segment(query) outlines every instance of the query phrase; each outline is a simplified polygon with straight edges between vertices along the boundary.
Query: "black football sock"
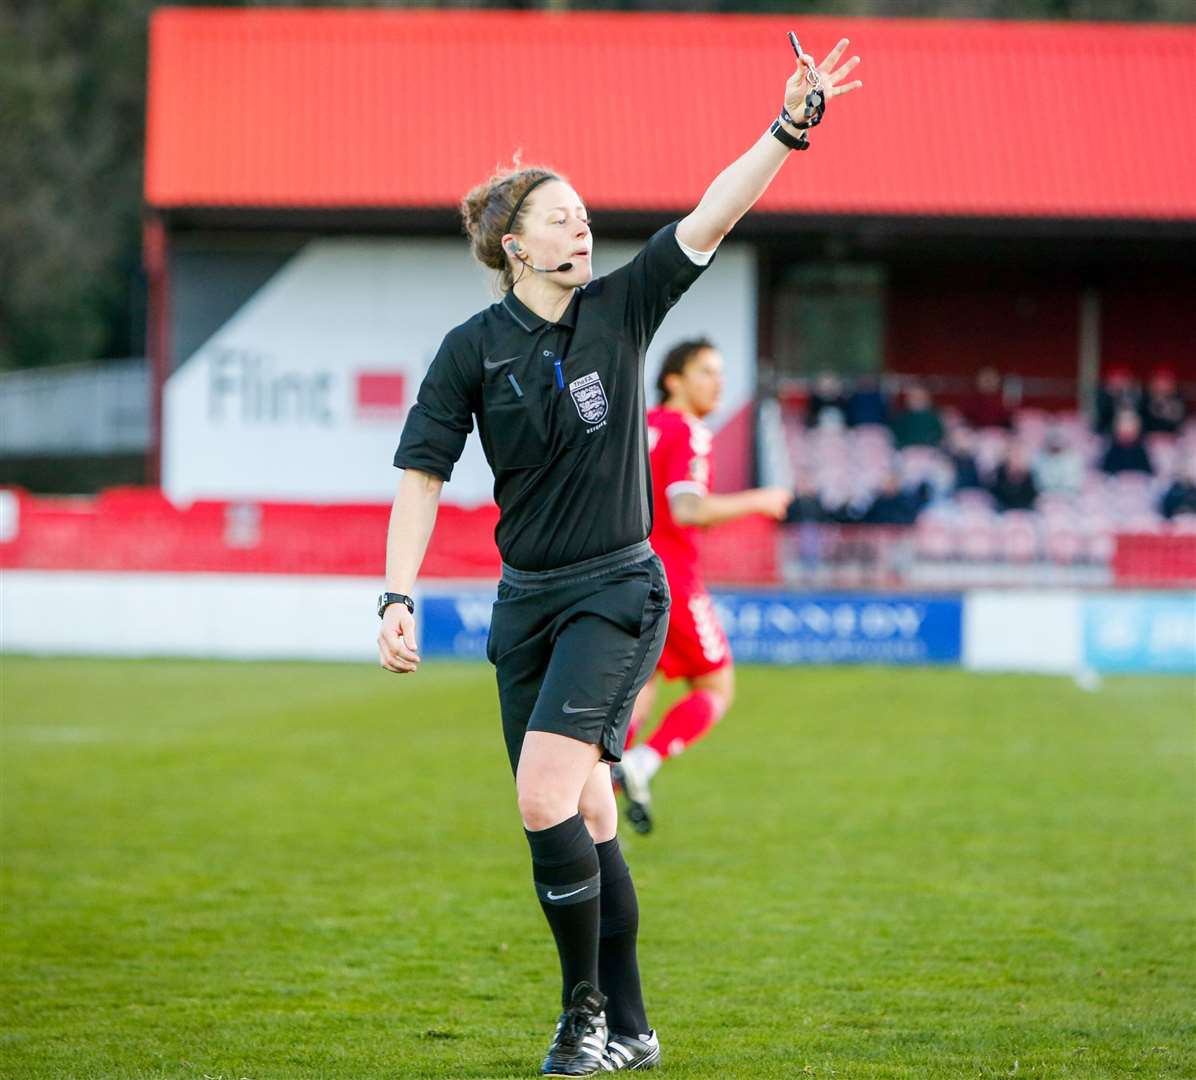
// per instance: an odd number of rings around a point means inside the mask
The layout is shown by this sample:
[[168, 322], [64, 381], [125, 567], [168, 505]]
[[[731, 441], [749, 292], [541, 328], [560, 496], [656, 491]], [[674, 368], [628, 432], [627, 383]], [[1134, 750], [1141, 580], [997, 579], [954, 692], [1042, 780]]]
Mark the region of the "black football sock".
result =
[[598, 987], [598, 950], [600, 899], [599, 859], [592, 839], [579, 814], [549, 828], [535, 832], [525, 830], [531, 851], [536, 892], [557, 944], [561, 966], [563, 1007], [568, 1005], [573, 989], [579, 981], [585, 980]]
[[595, 845], [601, 871], [599, 959], [599, 987], [607, 997], [607, 1022], [611, 1031], [618, 1034], [641, 1035], [650, 1031], [644, 1008], [637, 957], [638, 903], [633, 880], [616, 838]]

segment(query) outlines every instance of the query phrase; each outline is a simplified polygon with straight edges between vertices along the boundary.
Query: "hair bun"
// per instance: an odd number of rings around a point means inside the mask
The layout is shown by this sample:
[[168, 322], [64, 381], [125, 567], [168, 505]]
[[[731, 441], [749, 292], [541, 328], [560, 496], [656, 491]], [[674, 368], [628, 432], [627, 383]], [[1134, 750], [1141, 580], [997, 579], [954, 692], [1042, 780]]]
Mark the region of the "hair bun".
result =
[[483, 265], [499, 272], [499, 283], [505, 291], [514, 285], [507, 256], [501, 245], [509, 215], [532, 185], [546, 178], [563, 179], [555, 170], [537, 166], [521, 167], [516, 154], [513, 168], [500, 168], [486, 181], [472, 188], [462, 199], [460, 211], [465, 232], [470, 239], [472, 255]]

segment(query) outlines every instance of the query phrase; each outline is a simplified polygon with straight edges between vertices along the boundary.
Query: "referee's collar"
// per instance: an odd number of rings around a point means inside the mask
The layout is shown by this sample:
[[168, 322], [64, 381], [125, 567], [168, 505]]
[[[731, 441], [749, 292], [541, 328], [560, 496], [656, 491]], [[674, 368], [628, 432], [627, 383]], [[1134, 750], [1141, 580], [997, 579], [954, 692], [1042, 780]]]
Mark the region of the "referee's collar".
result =
[[502, 305], [515, 322], [526, 332], [534, 333], [546, 326], [565, 326], [571, 329], [575, 329], [581, 290], [576, 288], [569, 304], [559, 320], [555, 323], [551, 323], [528, 308], [512, 291], [508, 291], [502, 301]]

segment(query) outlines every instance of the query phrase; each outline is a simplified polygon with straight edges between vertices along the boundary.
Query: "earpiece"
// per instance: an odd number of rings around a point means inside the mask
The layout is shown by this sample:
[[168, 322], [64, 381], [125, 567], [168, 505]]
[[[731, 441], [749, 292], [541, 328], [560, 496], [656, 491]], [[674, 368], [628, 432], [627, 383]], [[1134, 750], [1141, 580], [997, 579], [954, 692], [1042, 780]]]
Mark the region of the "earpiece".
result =
[[512, 240], [504, 246], [504, 250], [513, 257], [520, 260], [528, 268], [536, 273], [554, 273], [570, 271], [573, 267], [572, 262], [564, 262], [554, 268], [543, 268], [535, 266], [525, 255], [519, 247], [516, 241]]

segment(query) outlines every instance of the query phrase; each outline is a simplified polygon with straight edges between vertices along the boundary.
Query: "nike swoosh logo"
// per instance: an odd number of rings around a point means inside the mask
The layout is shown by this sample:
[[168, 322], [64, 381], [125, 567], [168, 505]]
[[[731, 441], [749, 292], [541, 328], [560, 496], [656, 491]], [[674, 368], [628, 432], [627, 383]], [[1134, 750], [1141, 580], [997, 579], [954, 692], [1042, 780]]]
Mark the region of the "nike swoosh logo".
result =
[[546, 895], [549, 900], [559, 900], [573, 896], [584, 891], [589, 886], [584, 886], [580, 888], [564, 894], [554, 894], [552, 891], [548, 891]]
[[484, 367], [489, 370], [492, 370], [510, 363], [515, 360], [519, 359], [519, 356], [514, 356], [500, 361], [491, 361], [488, 357], [483, 360]]
[[598, 711], [602, 711], [601, 707], [578, 708], [574, 707], [573, 708], [568, 701], [563, 704], [562, 709], [563, 713], [568, 714], [574, 714]]

